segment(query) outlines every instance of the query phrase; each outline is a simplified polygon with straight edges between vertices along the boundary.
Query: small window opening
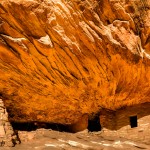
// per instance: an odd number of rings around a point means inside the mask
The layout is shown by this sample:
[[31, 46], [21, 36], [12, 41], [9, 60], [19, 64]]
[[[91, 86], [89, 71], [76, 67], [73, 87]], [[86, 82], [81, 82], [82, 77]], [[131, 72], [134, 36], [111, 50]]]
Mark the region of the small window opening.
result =
[[2, 96], [2, 93], [0, 93], [0, 96]]
[[130, 124], [131, 128], [134, 128], [138, 126], [137, 120], [137, 116], [130, 116]]
[[108, 25], [111, 24], [110, 20], [106, 20], [106, 21]]
[[88, 130], [92, 132], [97, 131], [101, 131], [100, 119], [99, 116], [94, 117], [91, 121], [90, 119], [88, 122]]

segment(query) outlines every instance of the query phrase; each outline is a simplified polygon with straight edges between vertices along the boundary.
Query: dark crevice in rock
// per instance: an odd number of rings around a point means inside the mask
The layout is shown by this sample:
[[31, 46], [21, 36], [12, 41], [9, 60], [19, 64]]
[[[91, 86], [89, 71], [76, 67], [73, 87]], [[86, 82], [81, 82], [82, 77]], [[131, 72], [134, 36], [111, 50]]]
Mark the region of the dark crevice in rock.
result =
[[26, 122], [22, 123], [18, 122], [13, 122], [11, 123], [14, 130], [15, 131], [34, 131], [41, 128], [48, 129], [50, 129], [62, 132], [66, 131], [66, 132], [68, 131], [66, 126], [64, 125], [58, 124], [52, 123], [54, 124], [42, 122]]

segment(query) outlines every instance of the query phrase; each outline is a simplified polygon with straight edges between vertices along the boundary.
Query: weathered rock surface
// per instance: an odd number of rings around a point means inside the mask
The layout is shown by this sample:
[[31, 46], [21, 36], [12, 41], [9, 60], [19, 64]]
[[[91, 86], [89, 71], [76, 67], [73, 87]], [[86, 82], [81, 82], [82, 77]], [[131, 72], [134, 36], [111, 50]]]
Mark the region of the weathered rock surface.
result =
[[74, 124], [80, 120], [86, 114], [90, 117], [98, 112], [103, 108], [114, 110], [123, 107], [141, 103], [150, 102], [150, 49], [150, 0], [136, 0], [132, 1], [124, 0], [36, 0], [0, 0], [0, 91], [10, 116], [9, 117], [10, 121], [19, 122], [33, 121], [48, 122], [66, 124]]
[[[139, 150], [143, 149], [148, 150], [150, 149], [150, 145], [143, 142], [138, 142], [118, 137], [120, 136], [103, 136], [103, 132], [93, 133], [89, 133], [86, 131], [74, 134], [49, 130], [40, 129], [40, 130], [29, 132], [25, 132], [19, 133], [23, 135], [22, 136], [21, 138], [22, 144], [9, 148], [0, 148], [0, 150], [34, 150], [32, 149], [39, 150], [129, 150], [127, 149], [135, 150]], [[24, 133], [24, 138], [23, 136]]]

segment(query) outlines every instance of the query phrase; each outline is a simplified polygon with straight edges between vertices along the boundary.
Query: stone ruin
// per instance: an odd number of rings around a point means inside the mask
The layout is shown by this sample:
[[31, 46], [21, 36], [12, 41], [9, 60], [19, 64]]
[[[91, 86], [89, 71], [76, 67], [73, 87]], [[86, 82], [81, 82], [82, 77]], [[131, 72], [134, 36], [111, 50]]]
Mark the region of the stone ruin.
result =
[[103, 129], [103, 134], [104, 132], [105, 136], [116, 136], [125, 138], [130, 140], [146, 142], [146, 143], [150, 143], [150, 103], [143, 103], [145, 104], [140, 104], [133, 106], [123, 108], [116, 111], [115, 112], [111, 111], [110, 112], [106, 111], [101, 112], [100, 117], [100, 122]]
[[9, 146], [9, 147], [13, 146], [18, 143], [18, 139], [16, 135], [13, 130], [12, 126], [9, 121], [8, 118], [8, 114], [3, 102], [1, 98], [0, 101], [0, 146]]
[[[84, 115], [78, 122], [70, 126], [68, 126], [69, 131], [73, 132], [77, 132], [88, 128], [89, 131], [98, 131], [102, 131], [102, 134], [106, 136], [112, 136], [123, 137], [132, 140], [136, 140], [143, 141], [149, 143], [150, 139], [149, 137], [150, 131], [150, 103], [144, 103], [146, 104], [142, 104], [130, 107], [127, 107], [114, 112], [102, 111], [100, 112], [100, 116], [94, 120], [93, 120], [89, 122], [88, 117], [88, 115]], [[18, 135], [15, 133], [13, 128], [8, 118], [8, 114], [3, 102], [1, 98], [0, 101], [0, 146], [12, 147], [13, 146], [20, 143], [20, 138], [22, 142], [23, 141], [27, 141], [33, 138], [36, 134], [36, 132], [31, 130], [33, 132], [22, 131], [18, 131]], [[19, 125], [20, 128], [23, 125]], [[98, 130], [95, 130], [95, 128], [98, 128]]]

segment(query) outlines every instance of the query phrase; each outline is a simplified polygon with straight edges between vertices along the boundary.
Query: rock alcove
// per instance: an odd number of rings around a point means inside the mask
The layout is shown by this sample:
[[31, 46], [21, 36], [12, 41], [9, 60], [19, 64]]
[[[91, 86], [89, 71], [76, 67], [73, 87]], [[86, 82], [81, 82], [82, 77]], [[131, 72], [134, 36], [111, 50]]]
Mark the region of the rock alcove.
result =
[[[47, 126], [51, 123], [55, 125], [62, 125], [72, 132], [76, 132], [81, 131], [87, 128], [92, 131], [99, 128], [113, 130], [119, 130], [130, 125], [130, 116], [137, 116], [137, 121], [141, 121], [140, 119], [146, 117], [144, 112], [136, 113], [129, 113], [127, 118], [124, 118], [125, 113], [123, 108], [130, 108], [133, 106], [141, 106], [145, 108], [144, 105], [150, 102], [150, 42], [150, 6], [150, 1], [146, 0], [136, 0], [132, 1], [126, 0], [58, 0], [1, 0], [0, 5], [0, 91], [2, 99], [9, 114], [9, 120], [15, 129], [22, 124], [29, 126], [26, 130], [38, 128], [38, 126]], [[97, 114], [100, 114], [100, 125], [94, 124], [99, 119], [90, 119]]]

